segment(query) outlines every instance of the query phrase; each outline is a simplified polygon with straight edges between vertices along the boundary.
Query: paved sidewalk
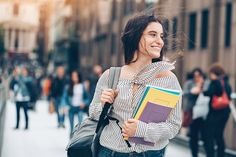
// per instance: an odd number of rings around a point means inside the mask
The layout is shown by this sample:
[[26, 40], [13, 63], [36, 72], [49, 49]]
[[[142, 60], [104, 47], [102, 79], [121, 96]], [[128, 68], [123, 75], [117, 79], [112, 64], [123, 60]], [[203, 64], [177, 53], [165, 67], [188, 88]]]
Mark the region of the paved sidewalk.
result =
[[[15, 105], [9, 102], [7, 103], [7, 107], [5, 127], [3, 146], [3, 152], [2, 157], [66, 157], [66, 153], [65, 148], [68, 142], [69, 124], [66, 120], [66, 129], [57, 129], [56, 116], [55, 114], [52, 115], [48, 114], [48, 104], [44, 101], [39, 101], [37, 105], [37, 112], [29, 111], [29, 130], [25, 131], [24, 129], [24, 119], [23, 110], [21, 113], [20, 130], [14, 130], [16, 116], [15, 111]], [[177, 144], [172, 143], [167, 146], [166, 157], [190, 157], [190, 150], [187, 148]], [[203, 157], [202, 155], [198, 157]]]
[[29, 111], [29, 130], [23, 130], [25, 124], [24, 121], [24, 115], [22, 110], [21, 114], [20, 125], [20, 130], [15, 130], [13, 129], [15, 125], [16, 117], [15, 104], [7, 102], [7, 109], [5, 127], [4, 136], [2, 157], [66, 157], [66, 153], [65, 148], [67, 144], [68, 140], [69, 130], [68, 124], [66, 129], [57, 129], [56, 115], [54, 114], [52, 115], [48, 114], [48, 104], [43, 101], [39, 101], [37, 105], [37, 112]]

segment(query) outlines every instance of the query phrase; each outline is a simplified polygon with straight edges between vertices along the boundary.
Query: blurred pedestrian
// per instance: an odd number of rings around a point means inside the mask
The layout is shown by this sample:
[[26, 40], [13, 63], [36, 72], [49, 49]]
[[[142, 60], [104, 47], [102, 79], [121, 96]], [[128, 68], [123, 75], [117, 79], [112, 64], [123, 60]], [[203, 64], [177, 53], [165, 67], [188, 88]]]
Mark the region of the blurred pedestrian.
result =
[[211, 81], [208, 90], [204, 92], [205, 95], [210, 96], [209, 111], [206, 121], [206, 140], [205, 138], [206, 146], [206, 151], [207, 157], [215, 157], [215, 144], [217, 145], [217, 149], [216, 154], [217, 157], [224, 157], [225, 153], [224, 131], [230, 112], [229, 104], [228, 103], [226, 107], [219, 109], [215, 109], [213, 106], [213, 98], [216, 96], [222, 96], [223, 93], [226, 92], [228, 99], [230, 99], [231, 91], [231, 87], [229, 83], [227, 75], [226, 76], [225, 71], [221, 65], [217, 63], [214, 63], [210, 68], [209, 72], [209, 76]]
[[[108, 89], [108, 84], [109, 70], [107, 70], [103, 73], [98, 82], [93, 100], [90, 106], [90, 116], [93, 118], [98, 119], [104, 104], [107, 102], [114, 105], [110, 113], [112, 115], [117, 115], [120, 119], [119, 123], [115, 121], [110, 121], [101, 134], [100, 141], [101, 146], [98, 152], [98, 157], [110, 157], [114, 155], [123, 157], [136, 156], [163, 157], [165, 149], [170, 139], [174, 138], [181, 127], [181, 99], [177, 104], [166, 121], [159, 123], [147, 123], [137, 120], [131, 118], [145, 90], [146, 85], [150, 85], [162, 87], [166, 87], [177, 90], [181, 90], [180, 86], [176, 77], [170, 70], [174, 69], [174, 65], [162, 60], [163, 60], [164, 42], [164, 31], [162, 23], [156, 16], [152, 15], [141, 14], [134, 17], [129, 20], [126, 25], [121, 39], [123, 44], [124, 49], [125, 65], [121, 67], [121, 75], [116, 90]], [[128, 146], [124, 139], [128, 137], [139, 137], [144, 138], [145, 141], [154, 143], [154, 146], [143, 145], [131, 143], [131, 147]], [[156, 63], [151, 63], [155, 59]]]
[[90, 95], [92, 95], [93, 97], [97, 83], [103, 72], [103, 70], [101, 66], [99, 65], [94, 65], [93, 68], [93, 72], [90, 76], [89, 80], [90, 84]]
[[71, 74], [70, 80], [69, 87], [68, 89], [64, 89], [66, 90], [65, 97], [69, 106], [69, 113], [70, 131], [70, 135], [71, 137], [74, 126], [74, 116], [77, 116], [78, 118], [78, 122], [79, 124], [82, 122], [84, 113], [83, 109], [86, 107], [84, 95], [85, 90], [83, 85], [82, 82], [82, 77], [80, 73], [76, 71], [73, 71]]
[[61, 102], [63, 94], [64, 89], [67, 83], [66, 79], [64, 66], [60, 65], [61, 66], [58, 66], [56, 71], [57, 73], [56, 77], [52, 80], [51, 93], [51, 97], [50, 95], [51, 100], [55, 106], [57, 116], [58, 128], [65, 128], [64, 119], [65, 121], [65, 111], [62, 103]]
[[25, 117], [25, 130], [27, 130], [29, 126], [28, 107], [30, 100], [30, 87], [32, 82], [32, 78], [28, 75], [28, 71], [26, 67], [22, 67], [20, 70], [19, 67], [16, 67], [15, 70], [15, 75], [13, 79], [10, 84], [10, 85], [14, 92], [14, 98], [16, 106], [16, 124], [15, 129], [17, 129], [19, 128], [20, 116], [20, 109], [23, 108]]
[[52, 82], [52, 76], [45, 76], [47, 77], [43, 80], [42, 85], [42, 94], [44, 98], [45, 96], [46, 100], [49, 100], [49, 96]]
[[89, 106], [92, 100], [93, 96], [90, 90], [91, 84], [89, 79], [85, 79], [83, 82], [84, 88], [84, 96], [83, 96], [85, 101], [85, 105], [86, 103], [84, 110], [84, 111], [87, 115], [88, 117], [89, 113]]
[[[193, 109], [195, 106], [200, 93], [202, 92], [204, 83], [204, 75], [201, 69], [199, 68], [195, 68], [192, 72], [193, 79], [188, 80], [185, 84], [184, 87], [184, 97], [187, 99], [185, 103], [186, 106], [185, 111], [188, 112], [193, 116]], [[191, 120], [189, 123], [189, 139], [190, 137], [189, 143], [191, 151], [192, 157], [198, 157], [199, 148], [198, 144], [199, 140], [199, 136], [200, 134], [203, 140], [204, 133], [204, 119], [203, 117], [199, 117], [195, 119], [194, 120], [192, 116], [191, 118]]]

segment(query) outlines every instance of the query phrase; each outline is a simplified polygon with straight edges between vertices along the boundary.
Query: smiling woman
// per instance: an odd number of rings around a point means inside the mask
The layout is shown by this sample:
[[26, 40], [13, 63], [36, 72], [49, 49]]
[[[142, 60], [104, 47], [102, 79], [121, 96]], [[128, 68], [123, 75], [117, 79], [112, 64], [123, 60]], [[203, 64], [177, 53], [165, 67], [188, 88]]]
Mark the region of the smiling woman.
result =
[[[123, 31], [121, 39], [124, 50], [124, 56], [125, 64], [121, 68], [120, 78], [116, 90], [110, 89], [108, 87], [109, 70], [107, 70], [103, 73], [98, 82], [93, 100], [90, 106], [90, 117], [97, 120], [105, 103], [110, 103], [113, 107], [110, 114], [119, 120], [119, 122], [114, 121], [110, 121], [101, 134], [100, 141], [101, 146], [98, 152], [98, 157], [125, 156], [138, 156], [163, 157], [165, 149], [170, 139], [174, 138], [181, 126], [181, 99], [177, 104], [165, 122], [157, 123], [146, 123], [142, 121], [134, 119], [132, 116], [136, 109], [143, 95], [147, 85], [155, 86], [177, 90], [182, 90], [175, 75], [170, 71], [175, 68], [173, 64], [163, 61], [165, 46], [164, 39], [165, 31], [163, 28], [162, 21], [154, 15], [140, 14], [130, 19], [127, 23]], [[145, 141], [154, 143], [154, 146], [134, 143], [130, 142], [131, 147], [127, 146], [125, 139], [129, 137], [139, 137], [144, 139]]]
[[[134, 17], [135, 18], [129, 20], [125, 28], [121, 39], [123, 44], [125, 56], [125, 61], [126, 65], [130, 63], [134, 62], [138, 59], [139, 55], [141, 57], [142, 55], [151, 57], [151, 59], [158, 59], [159, 62], [163, 59], [163, 52], [165, 48], [163, 48], [164, 44], [163, 38], [165, 33], [162, 24], [161, 20], [154, 16], [155, 15], [148, 16], [150, 15], [141, 15]], [[142, 53], [137, 53], [138, 51]]]

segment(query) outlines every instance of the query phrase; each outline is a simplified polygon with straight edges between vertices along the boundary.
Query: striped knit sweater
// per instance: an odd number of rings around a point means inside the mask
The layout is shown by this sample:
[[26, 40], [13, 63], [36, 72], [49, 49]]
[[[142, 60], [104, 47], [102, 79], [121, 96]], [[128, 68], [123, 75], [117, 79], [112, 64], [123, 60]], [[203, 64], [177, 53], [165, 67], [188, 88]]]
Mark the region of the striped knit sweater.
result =
[[[181, 126], [181, 103], [182, 99], [180, 99], [178, 103], [171, 113], [169, 117], [166, 122], [156, 123], [146, 123], [139, 121], [135, 135], [135, 137], [144, 137], [144, 140], [155, 143], [155, 146], [150, 146], [132, 143], [130, 148], [128, 147], [123, 138], [119, 127], [114, 121], [110, 121], [109, 125], [105, 127], [100, 138], [100, 144], [103, 146], [118, 152], [143, 152], [149, 150], [159, 150], [165, 147], [169, 143], [169, 139], [173, 139], [178, 132]], [[160, 78], [156, 77], [159, 73], [172, 70], [175, 68], [173, 64], [164, 61], [160, 61], [146, 66], [131, 80], [120, 78], [117, 87], [119, 91], [118, 95], [115, 100], [113, 104], [113, 108], [110, 114], [114, 113], [123, 119], [121, 121], [126, 121], [127, 119], [132, 118], [132, 115], [136, 108], [144, 92], [146, 85], [150, 85], [177, 90], [181, 90], [179, 83], [175, 75], [172, 73], [168, 76]], [[103, 89], [108, 88], [108, 80], [109, 72], [105, 71], [98, 81], [94, 97], [89, 110], [90, 116], [93, 118], [98, 119], [100, 114], [102, 110], [102, 106], [100, 101], [100, 97]], [[134, 83], [139, 85], [139, 88], [133, 94], [133, 90], [132, 90]]]

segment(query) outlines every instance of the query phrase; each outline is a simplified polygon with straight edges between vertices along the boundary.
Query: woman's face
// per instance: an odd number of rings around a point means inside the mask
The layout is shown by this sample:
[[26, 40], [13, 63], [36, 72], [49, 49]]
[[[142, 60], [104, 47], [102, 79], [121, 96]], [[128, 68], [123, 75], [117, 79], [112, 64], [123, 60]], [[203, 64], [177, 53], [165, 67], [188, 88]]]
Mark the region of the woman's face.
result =
[[211, 72], [210, 72], [209, 76], [211, 80], [216, 80], [217, 79], [217, 75]]
[[72, 72], [71, 77], [71, 78], [74, 83], [78, 83], [79, 81], [78, 75], [77, 72]]
[[163, 32], [163, 28], [161, 24], [157, 22], [151, 22], [146, 28], [143, 33], [140, 40], [139, 45], [139, 52], [143, 55], [151, 57], [151, 59], [155, 58], [159, 58], [160, 57], [160, 53], [164, 45], [163, 37], [164, 33]]
[[199, 73], [201, 72], [195, 71], [194, 74], [194, 80], [197, 82], [201, 82], [203, 80], [203, 76]]
[[26, 68], [22, 68], [22, 72], [21, 70], [23, 76], [27, 76], [28, 74], [28, 72]]

